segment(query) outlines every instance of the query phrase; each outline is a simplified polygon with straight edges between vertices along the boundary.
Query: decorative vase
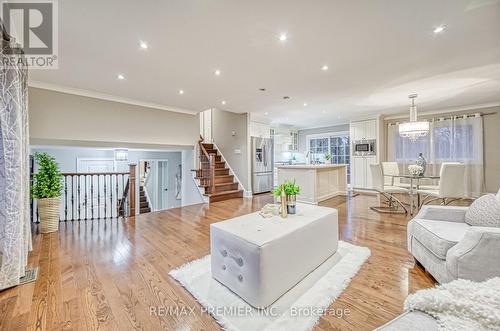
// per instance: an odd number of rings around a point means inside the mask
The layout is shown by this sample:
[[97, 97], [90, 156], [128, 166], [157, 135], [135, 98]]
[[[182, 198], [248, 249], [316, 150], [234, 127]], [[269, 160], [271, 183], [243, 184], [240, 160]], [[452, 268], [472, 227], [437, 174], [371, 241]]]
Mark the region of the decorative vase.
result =
[[287, 216], [287, 197], [285, 193], [284, 185], [282, 185], [281, 188], [281, 202], [280, 211], [280, 215], [282, 218], [286, 218]]
[[60, 198], [58, 197], [56, 198], [48, 198], [38, 199], [38, 210], [40, 218], [40, 233], [49, 233], [53, 232], [58, 231], [59, 222], [59, 218]]
[[427, 163], [425, 158], [423, 157], [422, 153], [419, 153], [419, 155], [417, 159], [416, 164], [422, 167], [422, 177], [425, 174], [426, 168]]
[[290, 214], [296, 214], [296, 195], [287, 195], [287, 213]]

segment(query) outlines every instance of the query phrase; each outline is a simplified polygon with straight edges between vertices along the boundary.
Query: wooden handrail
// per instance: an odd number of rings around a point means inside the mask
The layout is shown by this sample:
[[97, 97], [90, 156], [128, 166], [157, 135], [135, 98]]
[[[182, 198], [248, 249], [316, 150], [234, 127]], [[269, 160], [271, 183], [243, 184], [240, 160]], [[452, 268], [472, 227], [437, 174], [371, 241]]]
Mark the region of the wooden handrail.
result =
[[85, 176], [104, 175], [127, 175], [130, 173], [128, 172], [65, 172], [67, 173], [62, 173], [63, 176]]
[[[209, 154], [203, 145], [204, 138], [200, 134], [200, 140], [199, 138], [198, 143], [200, 150], [200, 157], [199, 164], [201, 176], [206, 186], [208, 186], [210, 194], [215, 192], [215, 154]], [[206, 159], [206, 161], [202, 161], [202, 158]]]

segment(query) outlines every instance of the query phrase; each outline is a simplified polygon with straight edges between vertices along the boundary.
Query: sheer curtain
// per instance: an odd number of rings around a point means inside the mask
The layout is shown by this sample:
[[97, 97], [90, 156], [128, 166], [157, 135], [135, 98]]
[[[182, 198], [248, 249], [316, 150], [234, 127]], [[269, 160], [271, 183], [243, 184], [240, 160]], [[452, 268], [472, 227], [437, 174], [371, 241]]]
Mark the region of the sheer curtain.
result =
[[407, 166], [414, 163], [421, 152], [428, 162], [428, 169], [426, 174], [438, 175], [442, 162], [459, 162], [465, 164], [465, 178], [456, 180], [463, 180], [467, 197], [478, 197], [485, 191], [484, 184], [483, 139], [483, 117], [479, 114], [467, 115], [456, 116], [449, 118], [442, 118], [432, 119], [430, 123], [430, 131], [428, 135], [412, 143], [411, 139], [399, 137], [399, 123], [391, 123], [388, 127], [388, 161], [395, 161], [399, 163], [403, 173], [407, 173]]
[[20, 48], [11, 48], [13, 41], [9, 42], [8, 36], [2, 34], [0, 58], [1, 62], [0, 69], [0, 265], [0, 289], [11, 287], [20, 283], [20, 277], [24, 276], [27, 263], [28, 252], [31, 248], [31, 234], [29, 204], [29, 164], [28, 135], [27, 88], [27, 68], [22, 61], [11, 61], [13, 57], [18, 60], [23, 56]]

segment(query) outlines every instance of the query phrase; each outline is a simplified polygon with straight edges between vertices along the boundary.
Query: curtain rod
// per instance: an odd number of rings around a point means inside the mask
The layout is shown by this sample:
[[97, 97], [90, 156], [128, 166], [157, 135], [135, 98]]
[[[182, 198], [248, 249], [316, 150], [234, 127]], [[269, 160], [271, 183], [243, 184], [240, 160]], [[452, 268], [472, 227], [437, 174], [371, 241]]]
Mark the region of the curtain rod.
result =
[[[445, 120], [449, 120], [458, 117], [466, 118], [469, 117], [473, 117], [477, 115], [475, 114], [479, 114], [481, 117], [493, 115], [497, 114], [499, 112], [490, 112], [486, 113], [476, 112], [474, 113], [461, 114], [455, 115], [451, 115], [449, 114], [445, 116], [439, 117], [433, 117], [428, 119], [429, 121], [433, 121], [441, 119]], [[403, 119], [396, 121], [392, 122], [392, 121], [388, 123], [388, 125], [392, 125], [399, 124], [399, 123], [404, 120]], [[425, 120], [425, 115], [424, 118]]]

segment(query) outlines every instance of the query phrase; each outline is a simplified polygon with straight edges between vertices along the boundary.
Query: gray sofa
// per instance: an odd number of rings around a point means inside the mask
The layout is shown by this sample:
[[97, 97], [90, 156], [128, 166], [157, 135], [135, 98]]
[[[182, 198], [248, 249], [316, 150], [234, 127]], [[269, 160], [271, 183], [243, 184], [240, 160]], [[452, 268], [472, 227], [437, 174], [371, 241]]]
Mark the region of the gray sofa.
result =
[[465, 222], [465, 215], [468, 207], [430, 206], [424, 206], [416, 216], [408, 224], [407, 230], [408, 242], [408, 249], [419, 263], [440, 283], [448, 282], [460, 278], [481, 281], [500, 275], [500, 260], [498, 256], [500, 249], [500, 227], [471, 226]]
[[[444, 283], [460, 278], [469, 279], [475, 281], [483, 281], [496, 276], [500, 276], [500, 260], [497, 256], [500, 252], [500, 227], [471, 226], [465, 222], [465, 216], [469, 207], [433, 206], [424, 206], [416, 216], [407, 225], [408, 249], [419, 263], [440, 283]], [[432, 331], [438, 329], [437, 321], [431, 316], [423, 312], [417, 311], [411, 311], [404, 313], [376, 330], [391, 331], [409, 330], [418, 331]], [[500, 189], [496, 199], [500, 201]]]

